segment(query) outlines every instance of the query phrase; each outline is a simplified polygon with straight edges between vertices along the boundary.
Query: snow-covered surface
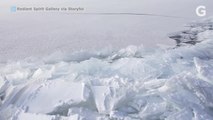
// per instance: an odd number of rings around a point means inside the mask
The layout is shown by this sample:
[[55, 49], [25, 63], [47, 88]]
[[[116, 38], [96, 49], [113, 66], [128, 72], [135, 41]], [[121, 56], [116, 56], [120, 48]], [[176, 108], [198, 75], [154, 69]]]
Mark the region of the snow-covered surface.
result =
[[[194, 20], [200, 19], [195, 12], [196, 7], [200, 5], [205, 5], [207, 8], [207, 17], [213, 15], [213, 0], [133, 0], [135, 1], [129, 0], [0, 0], [0, 62], [10, 60], [19, 60], [26, 57], [37, 56], [46, 56], [56, 51], [71, 52], [86, 49], [84, 50], [99, 49], [105, 47], [112, 46], [112, 48], [120, 49], [128, 46], [129, 45], [138, 45], [142, 44], [149, 47], [155, 47], [159, 44], [170, 45], [175, 45], [175, 42], [171, 40], [167, 37], [167, 34], [172, 32], [179, 31], [184, 29], [184, 24], [188, 23]], [[14, 13], [9, 11], [11, 6], [15, 6], [26, 7], [30, 6], [59, 7], [69, 6], [74, 7], [83, 7], [86, 9], [82, 13], [126, 13], [149, 14], [153, 14], [158, 16], [140, 15], [122, 15], [117, 14], [113, 15], [95, 15], [97, 14], [89, 15], [82, 14], [84, 15], [72, 14], [76, 11], [70, 13], [58, 12], [18, 12]], [[178, 16], [176, 17], [165, 17], [167, 16]]]
[[[7, 62], [0, 64], [0, 120], [77, 120], [82, 119], [87, 120], [104, 119], [145, 120], [165, 119], [166, 120], [213, 120], [213, 76], [213, 32], [212, 27], [213, 20], [211, 19], [195, 23], [189, 29], [189, 34], [197, 39], [188, 39], [191, 41], [199, 41], [192, 45], [191, 42], [185, 42], [185, 38], [180, 37], [182, 44], [175, 48], [148, 48], [141, 46], [132, 46], [119, 50], [104, 49], [101, 51], [83, 51], [65, 54], [61, 53], [56, 53], [46, 57], [38, 58], [29, 58], [24, 60]], [[172, 34], [177, 35], [178, 33]]]

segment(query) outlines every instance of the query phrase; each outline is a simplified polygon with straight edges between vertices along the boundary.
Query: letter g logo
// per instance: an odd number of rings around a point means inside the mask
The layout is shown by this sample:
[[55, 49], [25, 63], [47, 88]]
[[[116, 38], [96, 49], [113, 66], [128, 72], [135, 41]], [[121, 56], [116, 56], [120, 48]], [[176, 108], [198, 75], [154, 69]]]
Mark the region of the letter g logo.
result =
[[196, 9], [196, 13], [199, 17], [203, 17], [206, 16], [206, 7], [204, 6], [198, 6]]

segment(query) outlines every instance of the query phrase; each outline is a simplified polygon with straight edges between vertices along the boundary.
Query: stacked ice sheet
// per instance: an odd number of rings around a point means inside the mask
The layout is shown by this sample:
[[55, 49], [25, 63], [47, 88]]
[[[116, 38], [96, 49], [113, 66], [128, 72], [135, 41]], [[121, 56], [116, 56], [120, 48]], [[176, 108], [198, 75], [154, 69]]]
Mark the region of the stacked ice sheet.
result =
[[[133, 120], [147, 119], [148, 120], [162, 119], [169, 120], [212, 120], [213, 118], [213, 63], [213, 30], [202, 26], [203, 24], [211, 26], [211, 19], [198, 24], [187, 32], [192, 33], [195, 31], [201, 31], [190, 35], [200, 42], [194, 45], [186, 45], [172, 49], [157, 48], [149, 49], [142, 47], [130, 46], [124, 49], [117, 51], [107, 50], [92, 52], [83, 51], [70, 54], [57, 54], [41, 59], [30, 58], [22, 61], [9, 62], [0, 64], [0, 119], [3, 120], [80, 120], [110, 119]], [[186, 36], [183, 40], [188, 39]]]

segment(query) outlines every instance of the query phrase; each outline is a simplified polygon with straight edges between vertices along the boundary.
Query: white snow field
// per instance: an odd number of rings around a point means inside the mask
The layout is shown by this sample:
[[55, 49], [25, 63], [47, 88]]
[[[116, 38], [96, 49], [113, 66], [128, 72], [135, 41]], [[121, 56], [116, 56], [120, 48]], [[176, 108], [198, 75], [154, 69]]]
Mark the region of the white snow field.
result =
[[[101, 49], [101, 48], [110, 46], [114, 49], [120, 49], [128, 46], [129, 45], [138, 45], [142, 44], [149, 47], [155, 47], [159, 44], [169, 45], [175, 45], [174, 41], [170, 40], [167, 36], [168, 33], [185, 29], [183, 25], [194, 20], [201, 19], [195, 14], [195, 9], [200, 5], [205, 5], [207, 8], [207, 16], [212, 16], [213, 14], [212, 0], [133, 0], [135, 1], [129, 0], [0, 0], [0, 62], [4, 62], [8, 60], [19, 60], [28, 57], [33, 56], [35, 57], [46, 56], [56, 51], [69, 52], [81, 50]], [[76, 11], [70, 12], [10, 12], [10, 6], [27, 7], [63, 7], [67, 6], [76, 7], [82, 7], [86, 10], [77, 12]], [[125, 13], [148, 14], [152, 15], [138, 15], [116, 14], [100, 15], [102, 14], [74, 14], [77, 13]]]
[[179, 41], [178, 46], [174, 48], [148, 48], [141, 46], [132, 46], [119, 50], [104, 49], [101, 51], [82, 51], [71, 53], [56, 53], [46, 57], [36, 58], [29, 58], [22, 60], [9, 62], [0, 64], [0, 120], [110, 120], [203, 120], [213, 120], [213, 25], [213, 18], [190, 24], [188, 30], [183, 31], [178, 33], [170, 34], [170, 37]]

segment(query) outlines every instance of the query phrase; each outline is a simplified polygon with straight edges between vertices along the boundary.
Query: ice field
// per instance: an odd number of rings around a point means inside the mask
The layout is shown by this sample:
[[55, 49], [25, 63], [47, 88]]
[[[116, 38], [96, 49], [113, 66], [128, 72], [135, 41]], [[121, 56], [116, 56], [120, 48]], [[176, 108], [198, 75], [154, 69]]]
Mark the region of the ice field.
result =
[[[81, 50], [101, 49], [110, 46], [114, 49], [119, 49], [124, 48], [130, 45], [140, 45], [142, 44], [147, 47], [155, 47], [159, 44], [170, 46], [174, 46], [175, 42], [168, 38], [168, 33], [184, 30], [185, 24], [201, 18], [196, 15], [195, 10], [199, 5], [205, 5], [208, 9], [206, 17], [213, 16], [212, 0], [167, 0], [135, 0], [133, 1], [127, 0], [51, 0], [0, 0], [0, 62], [4, 62], [8, 60], [20, 60], [30, 56], [37, 57], [46, 56], [56, 51], [69, 52], [73, 52]], [[10, 6], [27, 7], [64, 7], [68, 6], [75, 7], [82, 7], [86, 10], [78, 12], [74, 11], [70, 12], [10, 12]], [[114, 14], [73, 14], [75, 13], [116, 13]], [[133, 13], [131, 14], [118, 14], [120, 13]]]
[[39, 58], [33, 57], [18, 61], [9, 61], [0, 65], [0, 119], [3, 120], [97, 120], [106, 120], [110, 119], [115, 120], [181, 120], [212, 120], [213, 118], [213, 64], [213, 19], [206, 19], [208, 20], [199, 21], [189, 24], [187, 29], [180, 32], [169, 34], [169, 37], [176, 40], [178, 44], [176, 47], [171, 47], [147, 48], [143, 46], [130, 46], [119, 50], [107, 49], [103, 49], [100, 51], [82, 51], [70, 53], [62, 53], [58, 52], [48, 56]]
[[[213, 6], [212, 8], [213, 1], [193, 0], [134, 0], [134, 2], [127, 0], [72, 0], [68, 1], [56, 0], [0, 0], [0, 120], [213, 120], [213, 17]], [[43, 6], [50, 7], [83, 7], [85, 11], [61, 12], [15, 12], [10, 10], [11, 6], [30, 7], [39, 7]], [[207, 9], [207, 16], [202, 19], [196, 15], [195, 10], [198, 5], [204, 5]]]

